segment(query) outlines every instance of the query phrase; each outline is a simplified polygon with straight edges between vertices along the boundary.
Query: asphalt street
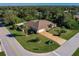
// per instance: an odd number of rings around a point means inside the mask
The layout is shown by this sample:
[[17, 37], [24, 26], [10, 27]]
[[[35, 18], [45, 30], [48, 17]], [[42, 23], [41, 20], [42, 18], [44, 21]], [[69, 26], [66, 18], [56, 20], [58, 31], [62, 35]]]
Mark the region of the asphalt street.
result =
[[[78, 33], [70, 39], [57, 49], [54, 51], [55, 54], [59, 56], [71, 56], [79, 47], [79, 33]], [[54, 55], [52, 53], [54, 52], [52, 52], [48, 55]]]

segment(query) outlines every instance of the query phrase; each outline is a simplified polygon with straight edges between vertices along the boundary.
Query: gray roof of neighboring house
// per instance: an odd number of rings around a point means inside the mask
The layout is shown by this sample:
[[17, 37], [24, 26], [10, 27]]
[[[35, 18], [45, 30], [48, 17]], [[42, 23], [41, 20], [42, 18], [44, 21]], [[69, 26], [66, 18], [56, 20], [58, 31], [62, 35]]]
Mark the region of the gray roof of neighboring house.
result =
[[74, 15], [74, 17], [79, 19], [79, 12], [75, 12], [77, 13]]
[[44, 29], [48, 28], [49, 23], [50, 24], [54, 25], [55, 24], [51, 22], [46, 20], [34, 20], [36, 21], [32, 20], [28, 22], [27, 23], [28, 26], [36, 29], [37, 30], [42, 29], [46, 28]]

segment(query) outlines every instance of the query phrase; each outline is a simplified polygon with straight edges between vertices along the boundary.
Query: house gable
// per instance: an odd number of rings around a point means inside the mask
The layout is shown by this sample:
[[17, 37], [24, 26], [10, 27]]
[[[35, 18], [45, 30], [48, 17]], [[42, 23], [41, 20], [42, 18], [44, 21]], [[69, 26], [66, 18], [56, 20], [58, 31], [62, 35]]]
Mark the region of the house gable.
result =
[[28, 26], [36, 30], [36, 31], [41, 30], [41, 31], [45, 30], [49, 28], [49, 25], [55, 26], [53, 25], [55, 24], [51, 22], [46, 20], [39, 20], [35, 21], [30, 21], [28, 22]]

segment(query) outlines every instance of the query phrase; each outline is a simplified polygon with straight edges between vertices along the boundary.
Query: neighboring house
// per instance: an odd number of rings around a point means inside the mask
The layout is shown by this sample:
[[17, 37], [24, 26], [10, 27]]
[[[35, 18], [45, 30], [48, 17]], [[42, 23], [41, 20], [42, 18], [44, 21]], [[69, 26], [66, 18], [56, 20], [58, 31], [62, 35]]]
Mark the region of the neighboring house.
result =
[[79, 15], [74, 15], [75, 20], [78, 21], [79, 21]]
[[17, 29], [20, 30], [22, 30], [23, 26], [26, 22], [22, 22], [22, 23], [15, 24]]
[[65, 9], [64, 13], [68, 13], [70, 11], [66, 10]]
[[77, 12], [74, 16], [75, 20], [78, 21], [79, 21], [79, 12]]
[[56, 24], [53, 23], [49, 21], [45, 20], [30, 20], [32, 21], [28, 21], [27, 24], [29, 27], [38, 33], [39, 32], [46, 31], [50, 29], [51, 28], [56, 27]]
[[16, 26], [20, 26], [23, 25], [25, 25], [23, 24], [27, 22], [24, 22], [16, 24]]

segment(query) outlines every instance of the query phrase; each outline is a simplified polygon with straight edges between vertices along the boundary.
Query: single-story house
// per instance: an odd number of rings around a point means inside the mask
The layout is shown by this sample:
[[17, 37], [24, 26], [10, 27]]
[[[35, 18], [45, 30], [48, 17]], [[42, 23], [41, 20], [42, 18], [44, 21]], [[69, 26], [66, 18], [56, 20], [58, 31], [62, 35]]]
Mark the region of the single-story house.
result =
[[36, 33], [48, 30], [51, 28], [56, 27], [56, 24], [53, 23], [49, 21], [45, 20], [30, 20], [32, 21], [28, 21], [27, 24], [29, 27], [35, 31], [36, 31]]

